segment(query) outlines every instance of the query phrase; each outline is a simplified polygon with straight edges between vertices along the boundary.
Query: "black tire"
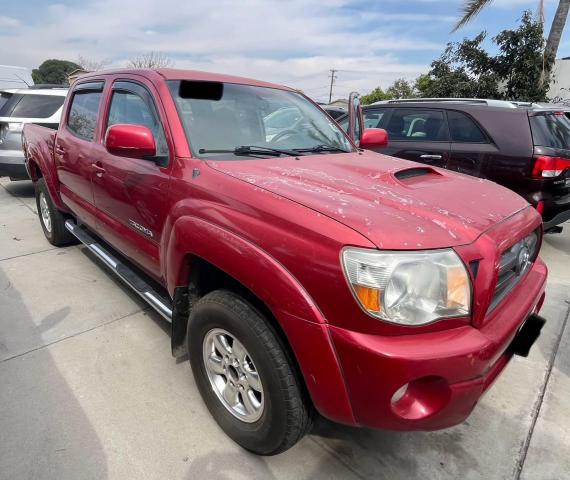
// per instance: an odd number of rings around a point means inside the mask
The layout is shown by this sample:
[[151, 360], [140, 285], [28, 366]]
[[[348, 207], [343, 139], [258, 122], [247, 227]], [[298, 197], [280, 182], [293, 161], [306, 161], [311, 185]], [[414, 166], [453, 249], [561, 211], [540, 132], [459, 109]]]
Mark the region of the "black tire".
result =
[[[65, 217], [56, 207], [53, 203], [47, 187], [43, 178], [39, 178], [35, 185], [35, 189], [36, 205], [41, 226], [47, 240], [54, 246], [63, 246], [68, 244], [75, 243], [75, 238], [65, 227]], [[49, 225], [47, 225], [48, 220], [44, 220], [43, 212], [48, 215]], [[45, 199], [45, 206], [43, 202]]]
[[[206, 295], [193, 307], [189, 319], [187, 341], [190, 362], [196, 383], [207, 407], [214, 418], [227, 435], [244, 448], [259, 455], [274, 455], [287, 450], [300, 440], [311, 427], [313, 409], [287, 350], [269, 323], [260, 312], [240, 296], [230, 291], [218, 290]], [[256, 368], [262, 383], [264, 404], [261, 417], [252, 423], [246, 423], [231, 413], [218, 397], [209, 379], [203, 355], [203, 345], [206, 337], [213, 329], [223, 329], [236, 338], [245, 348]]]

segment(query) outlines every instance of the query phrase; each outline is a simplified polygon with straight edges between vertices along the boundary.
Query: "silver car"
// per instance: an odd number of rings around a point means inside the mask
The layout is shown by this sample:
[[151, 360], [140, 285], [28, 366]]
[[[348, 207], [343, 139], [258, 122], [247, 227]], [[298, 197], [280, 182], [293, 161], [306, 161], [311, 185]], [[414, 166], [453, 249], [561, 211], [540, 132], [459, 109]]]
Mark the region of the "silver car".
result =
[[64, 87], [60, 88], [36, 88], [32, 87], [25, 89], [12, 89], [0, 91], [0, 177], [7, 176], [12, 180], [21, 180], [29, 178], [25, 168], [21, 137], [24, 124], [29, 123], [36, 123], [50, 128], [57, 129], [59, 124], [62, 108], [68, 89]]

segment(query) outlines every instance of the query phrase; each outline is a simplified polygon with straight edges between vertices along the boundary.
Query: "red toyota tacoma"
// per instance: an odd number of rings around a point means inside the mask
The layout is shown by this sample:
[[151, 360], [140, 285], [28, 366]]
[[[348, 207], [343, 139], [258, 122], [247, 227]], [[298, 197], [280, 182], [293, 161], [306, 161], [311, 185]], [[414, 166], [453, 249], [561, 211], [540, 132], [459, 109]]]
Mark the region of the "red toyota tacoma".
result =
[[463, 421], [514, 354], [526, 355], [544, 322], [538, 314], [543, 302], [547, 268], [538, 256], [542, 238], [541, 217], [521, 197], [494, 183], [360, 149], [387, 143], [385, 131], [364, 128], [357, 98], [352, 97], [349, 135], [345, 134], [329, 116], [303, 94], [290, 88], [242, 78], [181, 70], [121, 71], [84, 75], [70, 88], [58, 132], [36, 125], [25, 125], [23, 138], [26, 166], [35, 184], [39, 218], [47, 239], [57, 247], [77, 239], [171, 323], [172, 354], [188, 355], [197, 386], [211, 414], [230, 437], [245, 448], [259, 454], [276, 454], [294, 445], [310, 427], [314, 412], [344, 424], [395, 430], [426, 430], [446, 428]]

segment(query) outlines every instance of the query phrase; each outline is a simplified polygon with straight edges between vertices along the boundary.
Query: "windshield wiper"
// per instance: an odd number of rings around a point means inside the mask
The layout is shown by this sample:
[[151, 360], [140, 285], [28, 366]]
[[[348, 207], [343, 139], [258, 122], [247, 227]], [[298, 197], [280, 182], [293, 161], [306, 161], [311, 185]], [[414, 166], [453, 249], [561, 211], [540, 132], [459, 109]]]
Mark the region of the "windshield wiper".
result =
[[273, 148], [269, 147], [259, 146], [249, 145], [251, 146], [240, 146], [233, 149], [200, 149], [198, 153], [202, 154], [213, 153], [232, 153], [235, 155], [272, 155], [276, 156], [283, 155], [294, 156], [298, 156], [300, 152], [296, 150], [292, 150]]
[[327, 152], [335, 152], [350, 153], [350, 152], [339, 147], [321, 144], [314, 147], [309, 148], [305, 148], [295, 149], [294, 150], [298, 152], [308, 152], [312, 153]]

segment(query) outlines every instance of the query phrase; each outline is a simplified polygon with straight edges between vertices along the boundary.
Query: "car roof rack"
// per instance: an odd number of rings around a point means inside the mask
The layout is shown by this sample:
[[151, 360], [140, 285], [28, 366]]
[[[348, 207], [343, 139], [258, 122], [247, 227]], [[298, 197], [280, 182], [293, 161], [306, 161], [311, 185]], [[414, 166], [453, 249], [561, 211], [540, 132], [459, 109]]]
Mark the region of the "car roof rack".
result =
[[508, 101], [504, 100], [486, 99], [462, 98], [410, 98], [408, 99], [399, 99], [387, 100], [373, 103], [373, 105], [384, 104], [407, 103], [466, 103], [487, 106], [493, 107], [514, 108], [518, 108], [517, 102]]

